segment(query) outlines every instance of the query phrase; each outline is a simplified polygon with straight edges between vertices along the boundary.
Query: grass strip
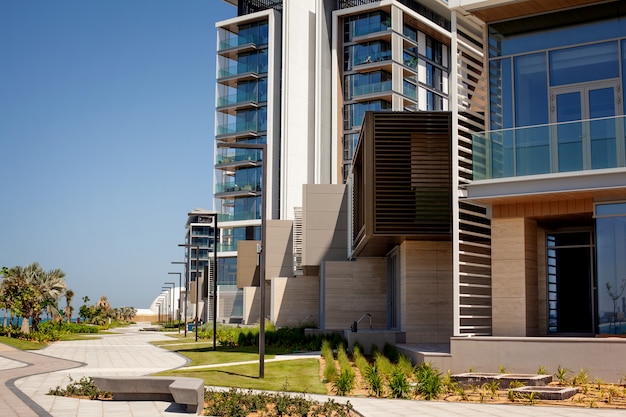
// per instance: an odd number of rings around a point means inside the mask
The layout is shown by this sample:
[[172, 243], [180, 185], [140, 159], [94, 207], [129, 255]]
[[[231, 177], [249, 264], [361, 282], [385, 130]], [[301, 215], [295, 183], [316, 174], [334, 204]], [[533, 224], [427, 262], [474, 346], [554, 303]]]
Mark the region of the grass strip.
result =
[[282, 391], [301, 392], [313, 394], [327, 394], [326, 389], [319, 376], [319, 359], [299, 359], [293, 360], [265, 363], [264, 379], [259, 379], [259, 364], [236, 365], [194, 370], [172, 370], [159, 373], [156, 375], [171, 376], [180, 376], [202, 378], [207, 386], [234, 387], [244, 389], [252, 389], [276, 391]]

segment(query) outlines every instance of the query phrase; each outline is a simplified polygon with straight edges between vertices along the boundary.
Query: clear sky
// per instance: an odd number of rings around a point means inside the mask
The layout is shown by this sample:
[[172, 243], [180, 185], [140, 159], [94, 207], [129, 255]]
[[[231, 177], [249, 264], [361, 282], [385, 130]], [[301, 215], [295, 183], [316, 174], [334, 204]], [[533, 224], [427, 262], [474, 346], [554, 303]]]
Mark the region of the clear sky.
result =
[[213, 208], [212, 185], [215, 66], [215, 22], [236, 16], [236, 8], [221, 0], [0, 0], [0, 266], [24, 266], [37, 260], [45, 270], [60, 268], [65, 272], [67, 285], [75, 292], [75, 308], [86, 295], [94, 302], [105, 294], [114, 307], [129, 306], [146, 309], [167, 280], [178, 283], [178, 276], [167, 273], [184, 270], [170, 261], [183, 261], [185, 250], [176, 245], [184, 242], [186, 214], [196, 207]]

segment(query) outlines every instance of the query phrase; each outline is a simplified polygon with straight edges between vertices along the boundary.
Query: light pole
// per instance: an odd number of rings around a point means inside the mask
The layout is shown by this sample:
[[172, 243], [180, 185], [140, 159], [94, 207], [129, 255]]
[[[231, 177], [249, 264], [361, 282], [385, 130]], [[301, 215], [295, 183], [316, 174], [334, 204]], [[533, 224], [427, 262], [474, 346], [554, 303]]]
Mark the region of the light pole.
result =
[[198, 278], [199, 274], [199, 252], [200, 248], [199, 245], [185, 244], [179, 244], [178, 247], [194, 248], [196, 251], [196, 261], [195, 265], [196, 265], [195, 269], [196, 291], [195, 316], [194, 322], [195, 332], [195, 341], [198, 342], [198, 327], [199, 305], [199, 282]]
[[260, 319], [259, 342], [259, 378], [264, 378], [265, 333], [265, 275], [266, 253], [266, 233], [265, 229], [266, 221], [266, 210], [268, 194], [267, 193], [267, 166], [266, 162], [267, 150], [267, 146], [265, 143], [261, 144], [245, 143], [217, 143], [217, 148], [229, 148], [252, 149], [260, 150], [262, 154], [263, 169], [262, 170], [262, 191], [263, 195], [261, 221], [261, 234], [260, 269]]
[[168, 287], [163, 286], [161, 290], [165, 292], [164, 295], [164, 299], [166, 307], [166, 316], [165, 323], [169, 322], [171, 326], [171, 316], [170, 318], [171, 310], [171, 299], [169, 294], [170, 288]]
[[163, 294], [160, 294], [158, 298], [157, 296], [157, 300], [160, 300], [156, 303], [159, 305], [159, 309], [158, 320], [159, 324], [161, 323], [161, 319], [162, 319], [161, 315], [162, 307], [164, 307], [164, 303], [165, 299], [164, 300]]
[[[174, 319], [175, 308], [174, 305], [174, 298], [175, 282], [164, 282], [164, 284], [169, 285], [167, 286], [172, 285], [171, 292], [171, 322], [169, 323], [173, 323]], [[168, 286], [168, 290], [169, 292], [169, 288]]]
[[182, 273], [178, 272], [168, 272], [168, 274], [172, 274], [174, 275], [178, 274], [179, 278], [179, 282], [178, 307], [178, 333], [180, 334], [181, 313], [181, 292], [182, 286], [181, 288], [182, 282]]
[[183, 261], [173, 261], [170, 263], [175, 264], [180, 264], [185, 265], [185, 288], [184, 311], [184, 333], [185, 339], [187, 336], [187, 318], [188, 312], [187, 314], [188, 296], [189, 281], [188, 268], [188, 263]]
[[160, 324], [161, 318], [161, 304], [160, 302], [156, 302], [155, 304], [157, 307], [157, 323]]

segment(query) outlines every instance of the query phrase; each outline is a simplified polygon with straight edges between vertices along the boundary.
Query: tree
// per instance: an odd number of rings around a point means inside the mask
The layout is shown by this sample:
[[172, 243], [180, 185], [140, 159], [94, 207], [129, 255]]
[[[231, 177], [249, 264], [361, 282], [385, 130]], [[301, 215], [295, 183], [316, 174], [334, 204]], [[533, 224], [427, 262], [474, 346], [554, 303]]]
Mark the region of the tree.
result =
[[59, 269], [46, 272], [35, 262], [25, 267], [14, 267], [7, 271], [2, 282], [2, 298], [6, 307], [10, 309], [11, 313], [23, 318], [21, 329], [23, 333], [30, 333], [29, 320], [33, 321], [33, 330], [37, 330], [40, 317], [44, 310], [50, 306], [50, 311], [58, 313], [57, 305], [59, 297], [65, 289], [64, 273]]
[[66, 307], [64, 310], [64, 315], [67, 322], [70, 323], [75, 308], [70, 305], [75, 294], [74, 293], [71, 289], [67, 289], [65, 293], [66, 303]]

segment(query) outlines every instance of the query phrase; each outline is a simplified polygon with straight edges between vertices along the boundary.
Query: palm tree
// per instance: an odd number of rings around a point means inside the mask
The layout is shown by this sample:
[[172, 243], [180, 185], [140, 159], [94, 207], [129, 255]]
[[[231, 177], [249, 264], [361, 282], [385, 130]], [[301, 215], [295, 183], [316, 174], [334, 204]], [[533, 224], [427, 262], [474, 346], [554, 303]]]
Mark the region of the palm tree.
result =
[[97, 307], [101, 309], [106, 313], [108, 314], [111, 308], [110, 304], [106, 296], [102, 295], [96, 305]]
[[67, 322], [70, 323], [75, 308], [70, 305], [75, 294], [74, 293], [71, 289], [67, 289], [65, 293], [66, 303], [66, 307], [64, 310], [64, 315]]

